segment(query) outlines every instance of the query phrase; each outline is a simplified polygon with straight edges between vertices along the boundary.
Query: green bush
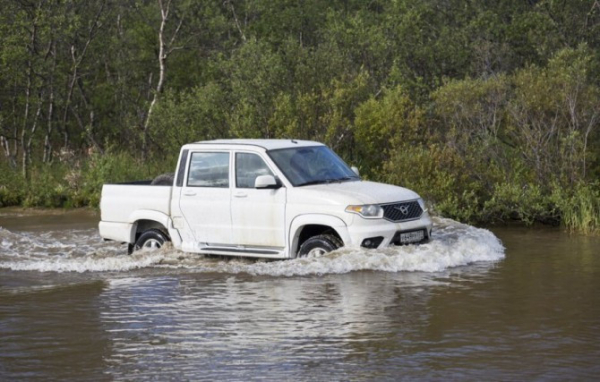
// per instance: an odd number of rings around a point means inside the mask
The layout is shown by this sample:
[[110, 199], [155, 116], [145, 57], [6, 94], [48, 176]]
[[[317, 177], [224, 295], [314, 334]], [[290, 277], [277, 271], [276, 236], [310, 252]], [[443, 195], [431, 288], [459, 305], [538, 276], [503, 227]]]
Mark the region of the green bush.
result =
[[23, 179], [18, 172], [11, 168], [10, 168], [8, 164], [4, 162], [0, 162], [0, 207], [21, 205], [23, 200], [24, 190], [26, 190], [26, 185]]
[[124, 152], [110, 151], [104, 154], [94, 154], [89, 157], [64, 163], [41, 164], [31, 168], [29, 179], [25, 180], [18, 171], [3, 168], [0, 174], [0, 207], [20, 205], [26, 207], [42, 207], [47, 208], [60, 207], [82, 207], [87, 206], [98, 207], [103, 184], [149, 179], [153, 179], [156, 175], [167, 172], [172, 172], [175, 167], [175, 158], [167, 160], [156, 158], [143, 163], [132, 155]]
[[504, 221], [513, 220], [522, 221], [529, 224], [538, 221], [549, 223], [557, 221], [553, 209], [550, 205], [548, 195], [544, 195], [544, 191], [539, 185], [524, 183], [512, 183], [504, 182], [495, 184], [492, 192], [490, 196], [484, 203], [482, 215], [491, 221]]
[[70, 190], [73, 196], [72, 201], [74, 207], [85, 206], [99, 207], [102, 186], [106, 183], [116, 183], [140, 180], [149, 180], [162, 173], [169, 172], [173, 172], [175, 168], [176, 160], [163, 160], [156, 158], [144, 162], [128, 153], [122, 152], [109, 152], [105, 154], [94, 154], [82, 165], [80, 170], [71, 172], [67, 176], [69, 180]]
[[385, 163], [377, 178], [382, 181], [403, 186], [415, 190], [429, 203], [429, 207], [434, 213], [467, 221], [477, 221], [481, 210], [479, 185], [469, 177], [467, 173], [461, 170], [465, 167], [465, 162], [454, 152], [446, 146], [432, 145], [428, 147], [407, 145], [399, 146], [391, 152], [389, 160]]

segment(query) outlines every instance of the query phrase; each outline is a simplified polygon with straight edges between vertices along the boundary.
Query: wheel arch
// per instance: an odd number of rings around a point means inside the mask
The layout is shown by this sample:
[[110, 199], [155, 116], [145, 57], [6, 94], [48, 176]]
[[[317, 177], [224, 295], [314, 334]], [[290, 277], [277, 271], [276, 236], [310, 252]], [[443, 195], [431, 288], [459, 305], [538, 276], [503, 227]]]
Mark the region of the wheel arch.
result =
[[166, 235], [170, 240], [170, 235], [168, 230], [165, 226], [158, 222], [153, 220], [142, 219], [135, 222], [133, 226], [134, 244], [142, 233], [151, 229], [156, 229], [160, 231]]
[[290, 258], [296, 257], [302, 243], [311, 237], [326, 233], [331, 233], [340, 239], [343, 245], [349, 243], [348, 233], [346, 224], [339, 218], [334, 216], [328, 215], [311, 214], [309, 215], [301, 215], [294, 218], [290, 226], [289, 243], [290, 247]]
[[171, 226], [171, 220], [169, 216], [161, 212], [148, 210], [137, 210], [130, 216], [129, 220], [132, 225], [130, 235], [130, 239], [129, 243], [135, 243], [141, 233], [150, 229], [158, 229], [164, 233], [169, 238], [171, 238], [169, 227]]

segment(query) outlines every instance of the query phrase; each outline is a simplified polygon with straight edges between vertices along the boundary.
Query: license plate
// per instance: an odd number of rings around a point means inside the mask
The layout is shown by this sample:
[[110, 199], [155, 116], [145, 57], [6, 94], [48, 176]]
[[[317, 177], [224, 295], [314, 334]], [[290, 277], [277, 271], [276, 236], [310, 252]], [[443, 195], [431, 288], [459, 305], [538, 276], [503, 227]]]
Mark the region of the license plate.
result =
[[400, 233], [400, 243], [403, 244], [413, 243], [422, 241], [425, 237], [425, 233], [422, 229], [418, 231], [408, 232], [404, 233]]

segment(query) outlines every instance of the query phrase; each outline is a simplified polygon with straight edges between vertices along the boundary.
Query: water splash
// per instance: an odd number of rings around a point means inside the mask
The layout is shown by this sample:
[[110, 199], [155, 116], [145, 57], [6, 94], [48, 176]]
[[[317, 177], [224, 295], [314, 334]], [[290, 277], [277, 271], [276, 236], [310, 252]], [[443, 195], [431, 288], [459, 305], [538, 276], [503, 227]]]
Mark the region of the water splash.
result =
[[394, 272], [410, 271], [429, 272], [440, 272], [450, 268], [480, 262], [495, 262], [504, 258], [504, 248], [499, 240], [490, 231], [463, 224], [447, 219], [436, 218], [434, 222], [433, 240], [427, 244], [415, 246], [392, 247], [381, 250], [368, 250], [361, 248], [343, 248], [320, 258], [312, 259], [305, 258], [283, 261], [271, 261], [237, 258], [212, 258], [201, 255], [185, 253], [169, 248], [151, 252], [138, 252], [128, 256], [123, 245], [102, 241], [96, 230], [73, 230], [36, 233], [16, 233], [0, 228], [0, 268], [21, 271], [58, 272], [122, 272], [144, 268], [186, 269], [192, 272], [242, 273], [277, 276], [338, 274], [362, 270]]

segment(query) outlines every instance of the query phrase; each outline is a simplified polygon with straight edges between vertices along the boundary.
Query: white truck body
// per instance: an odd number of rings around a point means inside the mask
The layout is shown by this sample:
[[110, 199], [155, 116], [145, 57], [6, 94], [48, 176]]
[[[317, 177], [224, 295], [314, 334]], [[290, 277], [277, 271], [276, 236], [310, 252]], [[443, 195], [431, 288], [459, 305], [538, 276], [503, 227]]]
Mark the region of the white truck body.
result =
[[405, 188], [360, 180], [343, 162], [325, 146], [317, 142], [286, 140], [217, 140], [188, 144], [182, 147], [173, 185], [150, 185], [150, 181], [127, 184], [106, 184], [102, 189], [100, 235], [105, 239], [127, 243], [132, 247], [145, 231], [160, 230], [175, 248], [186, 252], [281, 259], [296, 257], [306, 240], [323, 234], [335, 237], [335, 242], [347, 247], [380, 248], [395, 245], [427, 241], [431, 236], [431, 220], [419, 195]]

